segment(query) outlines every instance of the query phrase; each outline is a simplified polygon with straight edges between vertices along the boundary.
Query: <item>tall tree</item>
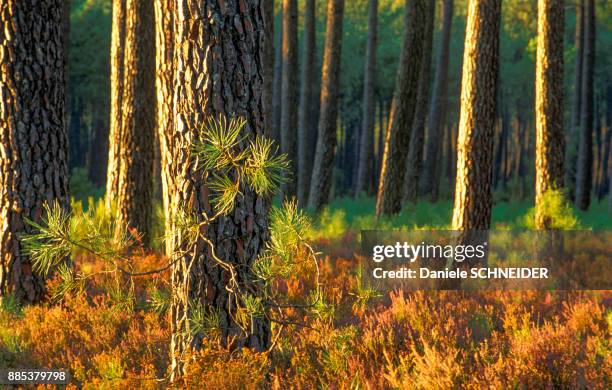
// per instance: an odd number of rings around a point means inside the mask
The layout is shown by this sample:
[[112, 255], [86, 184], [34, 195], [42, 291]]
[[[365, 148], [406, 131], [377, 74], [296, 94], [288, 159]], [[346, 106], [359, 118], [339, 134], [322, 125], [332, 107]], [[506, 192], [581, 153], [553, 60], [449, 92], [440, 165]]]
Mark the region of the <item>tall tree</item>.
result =
[[112, 2], [112, 21], [111, 42], [110, 65], [110, 119], [109, 142], [109, 151], [107, 175], [106, 193], [105, 197], [108, 205], [116, 201], [118, 195], [119, 177], [120, 144], [123, 113], [123, 107], [124, 69], [125, 39], [126, 27], [125, 23], [126, 15], [126, 0], [117, 0]]
[[337, 142], [336, 138], [338, 106], [339, 84], [344, 6], [344, 0], [329, 0], [327, 7], [327, 21], [322, 74], [320, 105], [320, 114], [316, 150], [309, 195], [309, 206], [319, 211], [328, 202], [330, 193], [334, 153]]
[[138, 0], [128, 0], [126, 10], [126, 37], [124, 57], [124, 85], [122, 103], [122, 122], [119, 151], [119, 181], [117, 198], [118, 220], [120, 225], [136, 229], [146, 245], [151, 239], [150, 229], [151, 225], [153, 182], [153, 165], [156, 116], [155, 67], [155, 31], [154, 8], [152, 3]]
[[[157, 94], [157, 136], [159, 140], [159, 150], [162, 187], [162, 200], [164, 208], [166, 237], [171, 237], [171, 225], [172, 217], [170, 203], [170, 196], [174, 191], [174, 178], [172, 171], [174, 163], [173, 158], [173, 140], [174, 122], [173, 107], [174, 79], [174, 19], [173, 15], [175, 4], [174, 0], [154, 0], [155, 12], [156, 53], [155, 57], [156, 67], [156, 78], [155, 82]], [[166, 241], [166, 249], [169, 256], [172, 249], [172, 242]]]
[[315, 19], [316, 15], [315, 0], [306, 0], [305, 4], [301, 80], [300, 95], [298, 117], [298, 181], [297, 196], [299, 204], [304, 205], [307, 203], [311, 176], [314, 152], [316, 144], [316, 123], [313, 118], [312, 113], [315, 100], [315, 92], [313, 87], [315, 70], [315, 51], [316, 47], [315, 26]]
[[273, 125], [273, 110], [274, 64], [275, 60], [274, 53], [274, 0], [263, 0], [263, 17], [266, 30], [265, 44], [264, 67], [263, 101], [265, 117], [265, 131], [267, 136], [272, 138], [274, 134]]
[[94, 106], [92, 109], [92, 125], [88, 151], [88, 160], [87, 164], [88, 170], [88, 177], [91, 182], [100, 187], [104, 186], [106, 182], [108, 150], [107, 148], [109, 135], [108, 132], [108, 106]]
[[383, 214], [388, 215], [396, 214], [401, 210], [402, 192], [404, 181], [407, 155], [414, 116], [417, 96], [419, 75], [421, 66], [426, 26], [426, 18], [427, 0], [407, 0], [405, 7], [405, 29], [401, 54], [397, 73], [394, 97], [390, 117], [389, 127], [386, 135], [376, 205], [376, 214], [379, 216]]
[[581, 104], [582, 86], [583, 64], [584, 11], [584, 0], [576, 0], [576, 22], [574, 38], [575, 55], [574, 66], [573, 95], [571, 111], [571, 120], [568, 133], [567, 142], [567, 148], [565, 156], [565, 177], [564, 182], [568, 190], [568, 194], [571, 200], [575, 198], [575, 191], [576, 169], [580, 129], [581, 125]]
[[24, 251], [20, 235], [32, 231], [25, 219], [39, 222], [44, 213], [44, 204], [58, 202], [61, 207], [68, 208], [67, 138], [65, 122], [65, 90], [62, 0], [43, 0], [35, 2], [19, 0], [3, 0], [0, 6], [0, 143], [2, 157], [0, 161], [0, 296], [12, 294], [22, 301], [35, 302], [44, 297], [44, 278], [34, 272], [30, 257]]
[[492, 155], [499, 62], [499, 34], [501, 7], [501, 0], [469, 0], [463, 66], [459, 131], [457, 143], [457, 171], [452, 226], [454, 230], [486, 230], [490, 226], [492, 203], [491, 181], [492, 177]]
[[593, 109], [594, 97], [593, 88], [594, 72], [595, 50], [595, 7], [594, 0], [585, 0], [584, 19], [583, 61], [582, 72], [582, 87], [580, 108], [581, 118], [577, 166], [575, 196], [575, 206], [581, 210], [587, 210], [590, 204], [590, 199], [592, 183], [593, 145]]
[[[272, 97], [272, 123], [273, 125], [272, 138], [280, 144], [281, 140], [281, 120], [282, 98], [282, 70], [283, 72], [282, 63], [282, 52], [283, 32], [282, 25], [281, 27], [276, 35], [274, 62], [273, 96]], [[283, 20], [282, 13], [282, 8], [280, 14], [281, 21]]]
[[298, 68], [297, 45], [297, 0], [283, 0], [282, 26], [283, 30], [282, 41], [282, 85], [281, 98], [283, 103], [281, 110], [281, 149], [283, 153], [287, 155], [292, 162], [291, 167], [291, 179], [284, 184], [282, 190], [284, 198], [289, 198], [296, 195], [297, 169], [297, 115], [298, 97], [297, 84]]
[[423, 194], [430, 194], [430, 200], [433, 202], [437, 201], [439, 184], [440, 181], [439, 174], [442, 162], [442, 155], [441, 151], [443, 146], [444, 131], [448, 101], [447, 93], [448, 89], [448, 73], [450, 46], [450, 42], [453, 14], [453, 0], [443, 0], [442, 17], [442, 25], [440, 45], [438, 49], [436, 63], [436, 71], [434, 80], [432, 102], [429, 113], [428, 128], [428, 134], [426, 146], [426, 157], [423, 175]]
[[378, 23], [378, 0], [370, 0], [368, 11], [368, 35], [367, 42], [364, 74], [363, 105], [361, 129], [359, 155], [357, 178], [355, 190], [355, 195], [358, 196], [362, 193], [369, 192], [371, 176], [373, 172], [374, 164], [374, 134], [375, 112], [375, 103], [374, 99], [376, 82], [375, 78], [376, 70], [377, 35]]
[[[183, 210], [201, 221], [210, 211], [208, 182], [201, 169], [190, 160], [192, 145], [198, 139], [203, 120], [220, 115], [231, 118], [242, 117], [247, 123], [241, 135], [246, 145], [258, 135], [264, 136], [264, 123], [262, 92], [265, 27], [261, 12], [261, 0], [237, 1], [199, 0], [178, 1], [175, 14], [175, 44], [182, 49], [176, 52], [173, 163], [170, 169], [176, 181], [171, 197], [173, 213]], [[190, 333], [190, 320], [194, 304], [213, 308], [218, 315], [221, 339], [228, 345], [235, 336], [243, 335], [243, 329], [233, 315], [234, 306], [226, 286], [229, 275], [213, 258], [213, 253], [239, 270], [238, 283], [247, 283], [255, 278], [250, 267], [264, 246], [268, 235], [268, 219], [269, 199], [259, 196], [248, 186], [244, 186], [232, 212], [207, 225], [205, 235], [207, 242], [200, 237], [197, 243], [186, 248], [177, 241], [174, 252], [183, 254], [172, 266], [173, 291], [187, 294], [173, 294], [171, 313], [173, 372], [183, 370], [182, 353], [189, 348], [199, 348], [203, 339]], [[248, 337], [241, 337], [231, 347], [247, 346], [262, 352], [269, 344], [270, 328], [267, 319], [257, 317], [246, 331]]]
[[[70, 20], [71, 0], [64, 0], [62, 3], [63, 8], [62, 13], [62, 43], [64, 52], [64, 56], [65, 78], [67, 83], [68, 75], [68, 52], [70, 41]], [[68, 103], [68, 101], [65, 102]]]
[[535, 202], [536, 206], [536, 227], [540, 229], [550, 228], [551, 221], [550, 216], [545, 214], [544, 205], [545, 194], [550, 190], [562, 188], [563, 184], [563, 167], [564, 145], [563, 122], [563, 47], [564, 7], [563, 3], [556, 0], [538, 0], [538, 30], [536, 72], [536, 180]]
[[429, 100], [430, 83], [431, 75], [430, 69], [431, 65], [431, 56], [433, 40], [433, 27], [435, 15], [435, 4], [434, 0], [428, 0], [425, 18], [426, 27], [425, 32], [423, 53], [419, 78], [419, 84], [415, 111], [407, 160], [407, 175], [404, 181], [404, 196], [406, 201], [412, 202], [416, 202], [417, 198], [422, 167], [424, 135], [427, 118], [427, 112]]

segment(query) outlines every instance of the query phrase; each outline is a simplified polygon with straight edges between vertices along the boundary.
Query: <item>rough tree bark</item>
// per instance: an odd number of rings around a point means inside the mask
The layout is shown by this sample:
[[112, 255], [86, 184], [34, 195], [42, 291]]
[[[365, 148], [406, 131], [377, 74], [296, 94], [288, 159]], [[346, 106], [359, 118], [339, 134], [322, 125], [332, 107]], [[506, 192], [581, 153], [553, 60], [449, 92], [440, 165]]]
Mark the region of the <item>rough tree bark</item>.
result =
[[320, 101], [321, 109], [319, 121], [316, 150], [309, 195], [309, 206], [320, 211], [328, 201], [330, 193], [333, 165], [334, 153], [337, 142], [336, 136], [338, 107], [339, 81], [343, 24], [344, 0], [329, 0], [327, 8], [327, 21], [323, 63]]
[[566, 143], [567, 147], [565, 156], [566, 160], [564, 165], [565, 171], [564, 183], [568, 190], [569, 199], [575, 199], [575, 188], [578, 141], [580, 132], [582, 83], [583, 65], [584, 8], [584, 0], [577, 0], [576, 5], [576, 20], [574, 46], [575, 48], [575, 65], [573, 86], [574, 86], [572, 103], [570, 124]]
[[122, 102], [124, 83], [125, 26], [126, 12], [126, 0], [116, 0], [112, 2], [112, 21], [111, 42], [110, 65], [110, 118], [109, 141], [109, 152], [107, 174], [106, 193], [105, 197], [108, 206], [115, 203], [118, 195], [120, 158], [120, 145], [122, 122], [122, 112], [123, 106]]
[[0, 262], [0, 296], [11, 294], [23, 302], [36, 302], [44, 297], [44, 278], [33, 272], [31, 260], [23, 251], [19, 235], [31, 231], [24, 219], [40, 222], [44, 212], [43, 205], [57, 203], [64, 208], [69, 208], [67, 160], [67, 141], [65, 121], [65, 90], [64, 57], [62, 33], [63, 11], [62, 0], [3, 0], [0, 4], [0, 156]]
[[591, 189], [592, 185], [593, 141], [593, 103], [594, 97], [593, 88], [593, 84], [595, 53], [595, 7], [594, 0], [586, 0], [584, 12], [584, 25], [583, 56], [581, 107], [581, 121], [578, 154], [575, 193], [575, 206], [581, 210], [588, 210], [590, 203]]
[[495, 123], [496, 94], [499, 64], [499, 33], [501, 6], [501, 0], [469, 0], [463, 66], [461, 100], [461, 109], [457, 147], [457, 169], [454, 206], [452, 224], [453, 230], [487, 230], [490, 225], [492, 202], [491, 184], [493, 136]]
[[300, 205], [305, 205], [307, 202], [311, 176], [314, 153], [316, 142], [316, 123], [313, 119], [312, 112], [312, 108], [315, 104], [314, 85], [316, 40], [315, 33], [315, 19], [316, 15], [315, 0], [306, 0], [305, 4], [302, 65], [301, 74], [301, 82], [298, 118], [298, 180], [297, 197]]
[[[174, 131], [173, 110], [174, 75], [174, 19], [173, 14], [175, 6], [175, 0], [154, 0], [155, 14], [156, 53], [155, 57], [156, 65], [156, 77], [155, 82], [157, 94], [157, 135], [159, 142], [159, 151], [161, 171], [162, 195], [165, 217], [165, 228], [167, 237], [171, 237], [171, 223], [172, 219], [170, 195], [174, 192], [174, 177], [172, 173], [175, 163], [173, 159], [173, 137], [172, 132]], [[173, 243], [166, 240], [166, 250], [168, 257], [171, 254]]]
[[391, 110], [389, 128], [386, 134], [383, 157], [377, 196], [376, 209], [376, 216], [397, 214], [401, 209], [402, 191], [404, 182], [406, 163], [406, 158], [408, 150], [417, 97], [419, 73], [421, 68], [422, 56], [425, 36], [427, 0], [406, 0], [405, 29], [401, 54], [396, 78], [395, 93]]
[[563, 47], [564, 7], [563, 3], [556, 0], [538, 0], [538, 32], [536, 70], [536, 114], [536, 186], [535, 193], [536, 215], [536, 228], [541, 229], [549, 229], [551, 222], [550, 217], [544, 214], [543, 205], [544, 197], [547, 191], [561, 188], [563, 184], [563, 167], [564, 145], [563, 122]]
[[408, 154], [406, 161], [407, 165], [406, 173], [406, 177], [404, 181], [404, 201], [415, 203], [417, 200], [419, 185], [419, 181], [421, 177], [423, 152], [424, 135], [427, 119], [427, 109], [428, 109], [431, 74], [430, 70], [431, 66], [431, 56], [433, 40], [433, 27], [435, 15], [435, 0], [428, 0], [426, 6], [427, 6], [425, 23], [426, 23], [423, 52], [420, 71], [418, 91], [415, 111]]
[[436, 71], [434, 81], [432, 101], [429, 114], [428, 129], [428, 134], [426, 148], [426, 157], [423, 175], [423, 194], [430, 194], [430, 200], [435, 203], [438, 198], [440, 177], [438, 173], [441, 171], [442, 158], [441, 160], [444, 134], [444, 129], [446, 122], [448, 81], [448, 70], [450, 46], [450, 39], [452, 26], [453, 12], [453, 0], [443, 0], [441, 38], [436, 61]]
[[[181, 209], [201, 218], [202, 213], [211, 214], [207, 184], [202, 171], [190, 158], [191, 148], [206, 118], [221, 116], [229, 118], [242, 117], [248, 122], [243, 132], [244, 140], [241, 146], [245, 147], [258, 135], [264, 135], [263, 80], [262, 76], [265, 35], [265, 27], [261, 12], [261, 0], [180, 0], [174, 13], [176, 45], [182, 49], [176, 52], [174, 105], [173, 162], [171, 173], [176, 179], [175, 189], [171, 195], [174, 212]], [[230, 347], [249, 346], [260, 352], [269, 345], [270, 328], [269, 321], [257, 317], [245, 336], [232, 318], [232, 306], [226, 286], [228, 275], [211, 257], [211, 248], [200, 238], [195, 245], [188, 248], [176, 247], [176, 251], [188, 251], [172, 267], [173, 300], [171, 306], [172, 329], [171, 352], [173, 357], [172, 372], [177, 376], [184, 368], [183, 353], [190, 348], [200, 348], [203, 335], [190, 336], [190, 313], [194, 303], [214, 310], [219, 314], [221, 340], [229, 347], [234, 336], [239, 336]], [[216, 255], [237, 267], [239, 283], [247, 283], [254, 278], [249, 267], [263, 248], [268, 237], [268, 223], [269, 199], [257, 195], [245, 185], [232, 213], [209, 225], [203, 233], [213, 244]]]
[[283, 31], [282, 42], [282, 85], [281, 98], [283, 103], [281, 110], [281, 151], [288, 156], [291, 163], [289, 180], [282, 185], [282, 194], [283, 198], [288, 199], [296, 195], [297, 173], [297, 121], [298, 97], [297, 84], [298, 80], [297, 31], [297, 0], [283, 0], [282, 27]]
[[156, 114], [155, 69], [155, 33], [154, 8], [152, 3], [138, 0], [128, 0], [126, 10], [126, 34], [124, 58], [124, 85], [122, 103], [122, 122], [119, 152], [119, 181], [117, 199], [118, 222], [121, 227], [127, 226], [136, 230], [141, 237], [143, 244], [147, 245], [151, 238], [150, 230], [152, 217], [153, 167]]
[[378, 0], [370, 0], [368, 11], [368, 33], [365, 62], [364, 77], [363, 104], [361, 129], [357, 179], [355, 189], [355, 196], [369, 192], [371, 177], [374, 166], [374, 140], [375, 104], [374, 98], [376, 82], [375, 78], [376, 74], [376, 61], [377, 39], [378, 17]]

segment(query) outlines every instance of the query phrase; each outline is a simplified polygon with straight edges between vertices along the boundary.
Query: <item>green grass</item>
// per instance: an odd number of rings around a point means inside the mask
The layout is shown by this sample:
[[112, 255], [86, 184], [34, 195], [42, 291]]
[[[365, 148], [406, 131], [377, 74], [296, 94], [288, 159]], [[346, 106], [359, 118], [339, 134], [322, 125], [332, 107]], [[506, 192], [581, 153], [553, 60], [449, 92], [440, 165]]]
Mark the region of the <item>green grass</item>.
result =
[[[341, 198], [333, 201], [319, 217], [315, 218], [315, 227], [317, 237], [333, 238], [342, 235], [345, 230], [379, 229], [396, 229], [400, 228], [417, 229], [449, 229], [452, 216], [452, 201], [446, 200], [435, 203], [421, 201], [414, 205], [407, 205], [400, 214], [391, 218], [382, 218], [378, 221], [375, 216], [375, 199], [371, 198], [354, 199], [350, 198]], [[512, 202], [498, 202], [493, 206], [492, 221], [492, 227], [499, 229], [521, 229], [528, 228], [527, 217], [533, 213], [533, 203], [526, 201], [516, 201]], [[582, 212], [571, 207], [571, 211], [577, 219], [579, 228], [599, 230], [611, 230], [612, 222], [607, 206], [607, 201], [594, 203], [587, 212]]]

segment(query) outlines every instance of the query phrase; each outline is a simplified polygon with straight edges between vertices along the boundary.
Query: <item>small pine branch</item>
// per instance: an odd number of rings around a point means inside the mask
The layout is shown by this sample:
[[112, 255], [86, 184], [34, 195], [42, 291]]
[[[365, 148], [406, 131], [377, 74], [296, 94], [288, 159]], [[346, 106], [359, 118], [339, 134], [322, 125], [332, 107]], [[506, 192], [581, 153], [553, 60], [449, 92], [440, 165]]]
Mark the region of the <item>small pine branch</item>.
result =
[[200, 131], [200, 137], [194, 144], [192, 150], [194, 157], [202, 162], [202, 167], [206, 170], [210, 170], [223, 171], [238, 166], [247, 154], [237, 151], [239, 144], [244, 140], [239, 136], [247, 121], [241, 118], [233, 118], [228, 121], [225, 117], [220, 116], [217, 118], [209, 118]]
[[149, 308], [155, 312], [160, 316], [166, 313], [170, 306], [171, 302], [171, 296], [166, 292], [155, 287], [151, 292], [150, 297], [148, 303]]
[[212, 307], [203, 305], [199, 303], [190, 302], [191, 310], [189, 320], [189, 330], [191, 337], [196, 337], [197, 335], [212, 336], [218, 335], [221, 328], [221, 319], [219, 311]]
[[231, 180], [228, 176], [223, 175], [221, 176], [216, 176], [211, 180], [209, 182], [208, 186], [213, 193], [211, 202], [214, 206], [217, 213], [222, 214], [227, 214], [231, 212], [235, 205], [236, 198], [240, 192], [239, 187], [239, 183]]
[[250, 153], [245, 163], [244, 169], [245, 175], [249, 184], [255, 192], [261, 195], [273, 193], [278, 190], [281, 185], [287, 181], [286, 174], [289, 168], [289, 162], [286, 154], [277, 154], [277, 148], [273, 148], [274, 144], [272, 140], [258, 136], [250, 145], [249, 149]]
[[72, 246], [69, 239], [70, 229], [70, 214], [64, 211], [57, 202], [51, 207], [47, 204], [44, 205], [44, 215], [40, 224], [26, 218], [26, 223], [37, 231], [34, 233], [21, 235], [21, 240], [24, 251], [31, 259], [34, 271], [45, 276], [54, 268], [70, 256], [72, 250]]

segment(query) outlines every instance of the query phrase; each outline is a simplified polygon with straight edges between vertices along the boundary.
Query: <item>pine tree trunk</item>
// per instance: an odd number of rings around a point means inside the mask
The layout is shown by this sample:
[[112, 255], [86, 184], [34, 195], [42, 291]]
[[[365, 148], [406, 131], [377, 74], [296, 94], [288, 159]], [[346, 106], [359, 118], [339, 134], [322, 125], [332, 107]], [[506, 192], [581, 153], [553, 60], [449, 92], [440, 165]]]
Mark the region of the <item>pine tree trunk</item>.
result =
[[429, 99], [431, 58], [433, 35], [433, 27], [435, 15], [435, 4], [434, 0], [428, 0], [425, 20], [426, 26], [423, 53], [419, 81], [419, 86], [415, 111], [407, 160], [407, 164], [406, 177], [404, 181], [404, 200], [410, 202], [415, 203], [417, 199], [422, 167], [424, 137]]
[[401, 209], [402, 193], [404, 182], [406, 162], [417, 97], [418, 82], [421, 65], [425, 37], [427, 0], [406, 0], [405, 29], [399, 67], [397, 73], [394, 99], [391, 110], [389, 128], [386, 135], [376, 205], [376, 216], [397, 214]]
[[64, 71], [66, 83], [68, 79], [68, 53], [70, 42], [70, 30], [71, 22], [70, 24], [71, 8], [71, 0], [64, 0], [62, 3], [63, 8], [62, 13], [62, 43], [64, 54]]
[[376, 82], [375, 78], [376, 74], [376, 60], [377, 40], [378, 18], [378, 0], [370, 0], [368, 11], [368, 37], [366, 51], [364, 77], [363, 106], [359, 154], [357, 178], [355, 190], [355, 197], [369, 192], [372, 171], [372, 162], [374, 155], [374, 138], [375, 106], [374, 97]]
[[[446, 161], [446, 169], [445, 169], [448, 185], [450, 198], [453, 199], [454, 195], [455, 181], [457, 169], [457, 141], [458, 131], [457, 124], [451, 122], [446, 126], [446, 130], [444, 133], [444, 137], [446, 152], [446, 159], [441, 159], [442, 161]], [[439, 195], [439, 185], [436, 185], [432, 190], [432, 199], [437, 199]], [[436, 175], [440, 175], [442, 172], [441, 164], [436, 164]]]
[[503, 176], [503, 166], [507, 133], [508, 121], [508, 112], [507, 108], [504, 104], [500, 102], [501, 112], [501, 117], [499, 121], [499, 137], [498, 137], [495, 149], [494, 158], [495, 159], [493, 169], [493, 189], [496, 190], [498, 189], [501, 179]]
[[274, 53], [274, 0], [263, 0], [263, 16], [266, 34], [265, 43], [265, 52], [263, 61], [264, 71], [263, 99], [265, 122], [265, 135], [270, 138], [274, 137], [273, 124], [274, 120], [273, 115], [273, 97], [274, 75], [274, 64], [275, 60]]
[[461, 109], [457, 147], [457, 167], [454, 208], [452, 224], [453, 230], [486, 230], [490, 226], [492, 202], [491, 184], [492, 174], [492, 154], [499, 62], [499, 32], [501, 8], [501, 0], [469, 0], [463, 66], [461, 100]]
[[[173, 139], [174, 123], [173, 104], [174, 82], [174, 16], [175, 0], [155, 0], [155, 17], [156, 49], [156, 75], [157, 107], [157, 135], [159, 142], [159, 148], [162, 189], [162, 200], [165, 216], [165, 229], [167, 237], [171, 237], [171, 223], [172, 219], [170, 195], [174, 192], [174, 177], [172, 173], [175, 163], [173, 159]], [[167, 239], [166, 244], [166, 252], [170, 256], [174, 244]]]
[[315, 0], [306, 0], [305, 4], [303, 46], [301, 82], [298, 118], [298, 180], [297, 197], [300, 205], [305, 205], [308, 200], [308, 194], [310, 183], [315, 145], [316, 147], [316, 123], [313, 119], [312, 113], [315, 100], [314, 90], [315, 58], [316, 41], [315, 32], [315, 19], [316, 15]]
[[[612, 212], [612, 169], [610, 169], [608, 175], [608, 210], [611, 214]], [[612, 143], [611, 146], [612, 148]]]
[[344, 0], [329, 0], [327, 10], [327, 23], [322, 74], [320, 106], [321, 108], [318, 129], [318, 133], [315, 157], [309, 194], [309, 206], [319, 211], [328, 203], [331, 188], [334, 154], [337, 142], [336, 135], [337, 127], [339, 84], [339, 80], [343, 24]]
[[599, 188], [598, 196], [598, 200], [602, 200], [605, 194], [609, 189], [608, 174], [609, 169], [610, 151], [610, 147], [612, 139], [612, 129], [610, 129], [609, 124], [605, 128], [606, 132], [605, 137], [603, 144], [603, 152], [601, 168], [601, 184]]
[[375, 168], [372, 177], [373, 177], [370, 190], [370, 193], [374, 193], [378, 187], [379, 184], [380, 174], [382, 163], [384, 144], [384, 140], [386, 136], [386, 131], [388, 127], [388, 117], [387, 112], [388, 112], [385, 101], [381, 98], [379, 101], [379, 125], [377, 141], [377, 152], [375, 164]]
[[84, 115], [83, 99], [79, 97], [77, 98], [71, 95], [71, 102], [70, 107], [71, 111], [68, 128], [68, 139], [69, 143], [68, 147], [69, 151], [68, 167], [69, 171], [76, 167], [83, 167], [86, 163], [86, 151], [82, 144], [84, 144], [82, 135], [85, 126], [84, 123]]
[[89, 144], [90, 144], [89, 149], [88, 174], [89, 180], [97, 186], [103, 186], [106, 182], [106, 170], [108, 154], [108, 150], [107, 146], [108, 140], [108, 111], [103, 107], [94, 106], [93, 108], [92, 135]]
[[585, 210], [589, 209], [592, 183], [593, 143], [593, 85], [595, 50], [595, 7], [594, 0], [586, 0], [585, 7], [584, 25], [582, 84], [581, 107], [581, 128], [579, 140], [575, 195], [575, 206], [581, 210]]
[[444, 136], [445, 121], [446, 123], [448, 79], [448, 70], [450, 47], [450, 39], [452, 26], [453, 12], [453, 0], [443, 0], [441, 40], [437, 55], [436, 64], [436, 70], [433, 89], [432, 102], [429, 115], [427, 144], [426, 145], [426, 157], [423, 178], [423, 194], [430, 194], [430, 200], [436, 203], [440, 179], [437, 172], [440, 172], [442, 143]]
[[298, 80], [297, 33], [297, 0], [283, 0], [283, 11], [282, 26], [283, 30], [282, 65], [283, 69], [281, 98], [283, 102], [281, 112], [281, 149], [282, 153], [286, 154], [291, 162], [290, 175], [290, 179], [283, 185], [282, 192], [283, 198], [288, 199], [296, 195], [297, 173], [297, 144], [296, 142], [298, 97], [297, 84]]
[[582, 86], [583, 64], [584, 52], [583, 48], [584, 26], [584, 0], [577, 0], [576, 5], [576, 17], [575, 38], [574, 45], [575, 49], [574, 76], [573, 87], [574, 85], [571, 113], [571, 120], [566, 143], [567, 147], [565, 157], [565, 177], [564, 182], [568, 190], [569, 199], [575, 199], [575, 191], [576, 169], [580, 129], [581, 127], [581, 104]]
[[41, 0], [36, 2], [20, 0], [3, 0], [0, 4], [0, 68], [2, 72], [0, 79], [0, 190], [0, 296], [13, 295], [23, 302], [36, 302], [44, 297], [44, 278], [33, 271], [31, 260], [24, 252], [19, 235], [33, 231], [26, 223], [25, 218], [39, 223], [44, 212], [43, 205], [47, 202], [51, 207], [55, 201], [66, 210], [69, 206], [67, 160], [67, 141], [65, 121], [65, 90], [62, 0]]
[[559, 189], [563, 186], [563, 161], [564, 145], [563, 122], [563, 46], [564, 12], [563, 3], [556, 0], [540, 0], [538, 4], [538, 38], [536, 70], [536, 187], [535, 195], [536, 213], [536, 227], [540, 229], [550, 228], [551, 223], [550, 216], [545, 215], [543, 207], [545, 194], [550, 190]]
[[608, 126], [602, 126], [602, 142], [601, 161], [599, 165], [599, 178], [597, 190], [597, 195], [598, 201], [601, 201], [605, 193], [607, 184], [607, 175], [609, 159], [609, 150], [610, 142], [612, 137], [612, 133]]
[[122, 124], [120, 141], [119, 180], [117, 199], [117, 206], [119, 226], [135, 229], [141, 237], [143, 244], [147, 245], [151, 238], [150, 230], [152, 217], [153, 167], [156, 114], [155, 69], [155, 33], [154, 8], [152, 3], [138, 0], [128, 0], [126, 10], [126, 33], [124, 59], [124, 85], [122, 103]]
[[123, 108], [124, 70], [125, 39], [126, 29], [125, 21], [126, 17], [126, 0], [116, 0], [112, 2], [112, 21], [111, 42], [110, 65], [110, 119], [109, 142], [109, 151], [106, 190], [106, 199], [108, 207], [117, 201], [119, 181], [120, 155], [120, 144], [123, 114], [122, 113]]
[[[203, 213], [210, 214], [207, 183], [200, 167], [190, 161], [190, 151], [205, 119], [221, 115], [227, 118], [243, 117], [247, 123], [242, 135], [246, 146], [257, 135], [264, 136], [263, 85], [263, 56], [265, 49], [265, 27], [261, 12], [261, 0], [240, 1], [184, 0], [178, 3], [174, 13], [176, 45], [182, 49], [176, 52], [175, 114], [172, 174], [176, 181], [175, 191], [171, 194], [173, 212], [182, 209], [200, 219]], [[171, 305], [172, 331], [171, 352], [173, 357], [172, 371], [175, 376], [182, 374], [184, 367], [183, 354], [189, 348], [200, 348], [203, 335], [191, 335], [189, 320], [193, 304], [216, 310], [219, 316], [221, 339], [227, 347], [238, 348], [245, 346], [262, 352], [269, 345], [270, 325], [266, 319], [256, 317], [246, 336], [232, 318], [234, 308], [226, 287], [228, 275], [212, 258], [209, 246], [200, 239], [194, 246], [185, 247], [177, 246], [175, 252], [186, 252], [172, 267], [173, 300]], [[207, 226], [204, 235], [213, 243], [216, 256], [238, 267], [238, 283], [251, 283], [254, 277], [249, 267], [264, 248], [268, 235], [268, 223], [269, 199], [256, 195], [248, 186], [244, 186], [232, 212]]]
[[[282, 26], [280, 27], [276, 35], [274, 63], [273, 95], [272, 98], [273, 126], [272, 137], [280, 146], [281, 138], [281, 124], [282, 94], [282, 74], [283, 70], [282, 65], [282, 53], [283, 31]], [[280, 11], [280, 20], [283, 21], [282, 10]]]

